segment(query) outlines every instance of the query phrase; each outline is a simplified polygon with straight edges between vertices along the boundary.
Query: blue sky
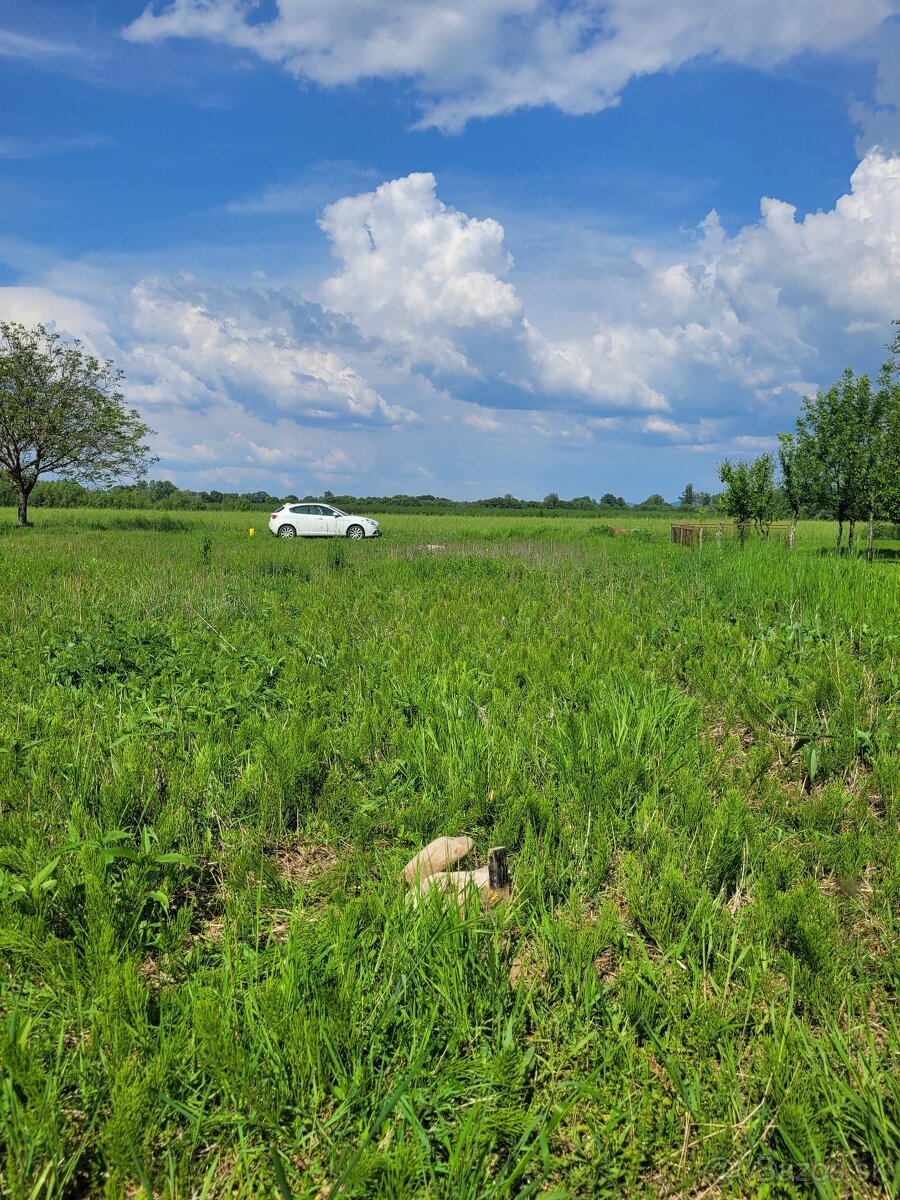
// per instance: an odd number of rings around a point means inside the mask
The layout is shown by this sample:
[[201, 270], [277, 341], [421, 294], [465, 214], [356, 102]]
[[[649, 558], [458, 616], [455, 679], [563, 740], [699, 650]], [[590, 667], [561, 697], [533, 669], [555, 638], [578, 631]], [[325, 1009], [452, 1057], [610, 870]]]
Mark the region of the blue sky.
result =
[[0, 318], [50, 324], [123, 366], [129, 397], [156, 431], [157, 475], [194, 487], [299, 492], [568, 495], [676, 496], [686, 482], [712, 490], [719, 460], [771, 450], [777, 431], [792, 427], [802, 395], [831, 382], [846, 365], [876, 371], [900, 304], [900, 0], [731, 0], [714, 8], [705, 0], [443, 0], [260, 0], [158, 0], [154, 3], [0, 0]]

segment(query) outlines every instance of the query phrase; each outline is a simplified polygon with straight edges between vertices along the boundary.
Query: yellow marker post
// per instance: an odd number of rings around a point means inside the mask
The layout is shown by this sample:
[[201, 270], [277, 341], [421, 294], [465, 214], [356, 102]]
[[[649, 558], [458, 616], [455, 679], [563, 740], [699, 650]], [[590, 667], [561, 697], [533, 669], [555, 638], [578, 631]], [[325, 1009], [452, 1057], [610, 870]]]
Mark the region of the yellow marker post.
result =
[[253, 537], [255, 533], [255, 529], [252, 527], [250, 527], [248, 532], [250, 537]]

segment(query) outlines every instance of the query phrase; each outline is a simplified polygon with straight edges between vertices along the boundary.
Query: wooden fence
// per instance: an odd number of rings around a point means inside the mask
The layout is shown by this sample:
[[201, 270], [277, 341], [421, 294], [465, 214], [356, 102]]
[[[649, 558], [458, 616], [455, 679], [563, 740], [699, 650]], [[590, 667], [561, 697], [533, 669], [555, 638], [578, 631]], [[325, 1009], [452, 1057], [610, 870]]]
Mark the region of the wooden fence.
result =
[[[691, 548], [702, 547], [705, 541], [715, 540], [720, 543], [724, 537], [740, 537], [742, 533], [745, 538], [754, 532], [754, 526], [735, 523], [717, 522], [719, 523], [675, 523], [670, 526], [670, 539], [673, 543]], [[764, 528], [764, 537], [769, 538], [773, 533], [787, 543], [790, 533], [790, 524], [770, 524]]]

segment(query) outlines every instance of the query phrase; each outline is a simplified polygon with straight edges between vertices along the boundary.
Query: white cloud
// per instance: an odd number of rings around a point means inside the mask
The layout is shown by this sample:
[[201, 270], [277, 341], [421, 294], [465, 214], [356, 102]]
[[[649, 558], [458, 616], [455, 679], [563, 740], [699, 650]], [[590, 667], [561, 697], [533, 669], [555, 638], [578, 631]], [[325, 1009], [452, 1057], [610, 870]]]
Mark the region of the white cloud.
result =
[[640, 363], [673, 353], [661, 334], [648, 341], [631, 329], [603, 329], [588, 343], [553, 343], [525, 319], [517, 289], [503, 277], [512, 272], [513, 260], [505, 245], [504, 229], [496, 220], [475, 218], [448, 206], [437, 197], [434, 175], [418, 173], [382, 184], [375, 191], [343, 199], [327, 208], [320, 223], [341, 263], [339, 273], [323, 283], [322, 294], [329, 306], [351, 317], [364, 333], [403, 353], [412, 366], [427, 366], [457, 377], [457, 386], [466, 379], [483, 381], [490, 388], [503, 384], [534, 398], [521, 406], [541, 408], [549, 396], [574, 397], [591, 406], [667, 408], [666, 399], [641, 376]]
[[526, 321], [529, 348], [540, 385], [552, 393], [581, 397], [608, 405], [651, 410], [667, 410], [670, 406], [666, 397], [649, 382], [649, 377], [674, 356], [674, 345], [671, 339], [658, 330], [646, 330], [618, 323], [605, 324], [593, 337], [561, 343], [551, 342]]
[[768, 197], [761, 200], [760, 219], [728, 237], [714, 212], [701, 225], [694, 240], [675, 249], [635, 244], [623, 269], [619, 247], [612, 258], [591, 264], [598, 281], [593, 299], [595, 334], [553, 344], [528, 326], [534, 360], [544, 386], [566, 387], [571, 395], [605, 393], [635, 407], [692, 411], [753, 406], [757, 411], [791, 411], [795, 396], [816, 390], [809, 371], [818, 372], [837, 346], [845, 345], [847, 360], [858, 354], [859, 335], [885, 334], [900, 304], [900, 159], [873, 149], [856, 167], [848, 190], [829, 211], [800, 216], [792, 206]]
[[382, 184], [373, 192], [342, 199], [327, 207], [320, 223], [341, 263], [340, 273], [325, 282], [322, 293], [329, 306], [352, 317], [360, 327], [407, 349], [410, 356], [464, 369], [468, 366], [462, 348], [453, 341], [455, 332], [473, 329], [509, 330], [520, 316], [521, 306], [513, 286], [500, 278], [510, 270], [513, 262], [503, 243], [504, 231], [498, 221], [474, 219], [443, 204], [435, 195], [436, 180], [430, 173], [419, 173]]
[[[131, 330], [140, 339], [130, 358], [142, 376], [153, 378], [150, 386], [160, 398], [174, 382], [183, 397], [204, 400], [215, 394], [227, 395], [232, 388], [266, 397], [268, 401], [298, 417], [346, 416], [354, 420], [394, 423], [415, 420], [415, 414], [403, 406], [388, 404], [359, 374], [331, 350], [300, 344], [288, 332], [261, 319], [251, 320], [245, 312], [238, 316], [209, 309], [202, 292], [193, 289], [185, 295], [143, 281], [132, 290]], [[152, 389], [143, 395], [145, 403], [153, 399]]]
[[355, 470], [355, 465], [345, 451], [339, 448], [333, 448], [324, 455], [310, 462], [309, 467], [321, 478], [332, 478], [336, 476], [349, 477]]
[[900, 160], [873, 150], [855, 169], [849, 190], [831, 210], [799, 217], [792, 205], [763, 197], [760, 219], [729, 237], [713, 212], [678, 252], [643, 243], [633, 246], [625, 267], [598, 263], [593, 333], [554, 341], [530, 320], [512, 280], [513, 263], [499, 222], [472, 217], [441, 202], [432, 174], [416, 174], [330, 205], [320, 221], [341, 267], [321, 288], [327, 304], [350, 317], [367, 337], [402, 355], [411, 368], [438, 371], [444, 385], [479, 403], [497, 404], [501, 388], [512, 389], [503, 406], [665, 412], [681, 406], [723, 405], [722, 386], [742, 388], [746, 398], [772, 407], [807, 381], [801, 369], [814, 359], [826, 325], [842, 329], [850, 319], [889, 323], [897, 305], [900, 270]]
[[78, 54], [78, 47], [71, 43], [54, 41], [46, 38], [27, 35], [10, 29], [0, 28], [0, 57], [21, 58], [39, 62]]
[[463, 417], [464, 423], [483, 432], [499, 432], [503, 427], [502, 422], [485, 410], [477, 409], [471, 412], [467, 412]]
[[[495, 480], [486, 490], [516, 490], [516, 471], [545, 460], [569, 470], [555, 454], [639, 444], [673, 456], [682, 448], [712, 454], [754, 453], [771, 447], [772, 432], [792, 425], [800, 396], [832, 381], [846, 363], [876, 369], [900, 296], [900, 158], [871, 150], [832, 209], [804, 216], [774, 198], [762, 200], [759, 219], [729, 235], [714, 213], [680, 242], [613, 244], [588, 264], [574, 300], [567, 299], [565, 270], [546, 252], [539, 264], [553, 305], [541, 312], [558, 336], [539, 328], [515, 283], [515, 266], [500, 222], [454, 209], [439, 199], [432, 175], [413, 175], [331, 204], [321, 220], [337, 258], [336, 271], [320, 283], [330, 311], [290, 289], [228, 287], [185, 275], [163, 282], [148, 277], [144, 259], [60, 263], [47, 254], [15, 258], [29, 283], [0, 290], [0, 315], [30, 324], [42, 321], [83, 338], [91, 350], [124, 366], [129, 395], [160, 433], [156, 449], [176, 472], [249, 471], [280, 480], [285, 491], [305, 491], [298, 471], [360, 480], [376, 469], [386, 488], [416, 488], [414, 462], [437, 472], [433, 488], [455, 490], [446, 478]], [[504, 460], [490, 454], [496, 438], [475, 435], [504, 433]], [[613, 476], [608, 485], [621, 492], [626, 481]]]
[[0, 314], [4, 320], [13, 321], [29, 326], [44, 324], [48, 329], [79, 338], [88, 351], [102, 358], [107, 356], [112, 345], [106, 319], [88, 299], [64, 295], [47, 286], [19, 286], [0, 287]]
[[[388, 403], [341, 354], [333, 324], [323, 319], [315, 339], [304, 338], [306, 310], [273, 293], [201, 289], [195, 280], [181, 279], [167, 285], [143, 278], [123, 293], [107, 279], [99, 287], [96, 268], [79, 273], [74, 263], [47, 271], [75, 290], [80, 280], [86, 297], [67, 296], [47, 286], [0, 287], [0, 317], [32, 325], [42, 322], [68, 336], [81, 338], [87, 349], [124, 367], [126, 400], [140, 408], [157, 435], [151, 441], [167, 472], [211, 486], [246, 484], [253, 491], [266, 481], [287, 492], [309, 488], [300, 481], [311, 472], [352, 478], [365, 454], [354, 453], [376, 429], [389, 436], [400, 426], [415, 426], [419, 419], [408, 407]], [[333, 443], [341, 437], [348, 449]]]
[[658, 418], [648, 418], [643, 421], [642, 428], [645, 432], [663, 434], [671, 436], [683, 436], [685, 432], [684, 428], [680, 425], [669, 420]]
[[611, 105], [632, 78], [673, 69], [700, 57], [770, 68], [805, 52], [827, 52], [861, 42], [899, 9], [896, 0], [769, 0], [730, 0], [715, 6], [707, 0], [588, 0], [575, 6], [555, 0], [447, 0], [439, 5], [415, 0], [395, 0], [389, 5], [363, 0], [277, 0], [276, 16], [263, 21], [253, 0], [176, 0], [158, 9], [152, 5], [124, 31], [133, 42], [170, 38], [205, 38], [257, 54], [301, 79], [332, 87], [374, 78], [411, 80], [422, 96], [423, 122], [456, 131], [471, 119], [539, 105], [553, 105], [568, 113], [596, 112]]

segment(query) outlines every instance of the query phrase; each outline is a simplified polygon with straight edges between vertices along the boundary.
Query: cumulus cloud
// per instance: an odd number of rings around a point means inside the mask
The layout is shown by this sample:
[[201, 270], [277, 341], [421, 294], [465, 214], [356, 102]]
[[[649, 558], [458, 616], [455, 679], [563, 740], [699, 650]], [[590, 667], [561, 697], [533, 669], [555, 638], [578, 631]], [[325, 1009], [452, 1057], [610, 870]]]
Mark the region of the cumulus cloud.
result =
[[[341, 200], [327, 208], [320, 223], [340, 263], [339, 273], [324, 282], [322, 292], [327, 305], [351, 317], [363, 332], [406, 356], [412, 366], [432, 368], [444, 382], [455, 377], [456, 386], [475, 398], [478, 380], [495, 393], [504, 392], [509, 406], [541, 407], [551, 397], [579, 397], [584, 404], [664, 409], [666, 402], [628, 361], [638, 336], [630, 330], [603, 330], [590, 345], [552, 343], [525, 319], [521, 300], [513, 284], [504, 278], [514, 269], [502, 225], [495, 220], [474, 218], [441, 202], [433, 174], [418, 173], [380, 185], [376, 190]], [[644, 347], [644, 359], [655, 351]]]
[[512, 268], [512, 259], [504, 246], [504, 230], [496, 220], [472, 218], [445, 205], [437, 198], [435, 177], [427, 172], [384, 183], [372, 192], [339, 200], [327, 208], [320, 223], [342, 265], [338, 274], [325, 282], [322, 295], [331, 307], [351, 316], [361, 327], [406, 348], [412, 355], [464, 369], [469, 365], [453, 333], [472, 329], [509, 330], [522, 312], [514, 287], [502, 278]]
[[289, 332], [244, 312], [238, 315], [211, 308], [201, 290], [189, 290], [186, 294], [143, 281], [132, 290], [131, 328], [139, 340], [131, 355], [132, 362], [153, 381], [144, 394], [145, 403], [166, 395], [174, 382], [183, 397], [206, 400], [215, 395], [228, 395], [232, 389], [258, 395], [297, 418], [349, 417], [354, 421], [392, 423], [416, 420], [413, 411], [387, 402], [358, 373], [331, 350], [298, 343]]
[[81, 340], [88, 351], [101, 358], [106, 358], [114, 344], [110, 337], [109, 327], [105, 316], [86, 298], [60, 294], [51, 287], [18, 285], [0, 288], [0, 309], [5, 320], [15, 321], [27, 326], [43, 324], [53, 331], [64, 333]]
[[900, 158], [872, 149], [853, 172], [850, 192], [840, 197], [832, 211], [807, 215], [798, 221], [795, 207], [770, 197], [762, 200], [760, 223], [741, 232], [731, 243], [724, 243], [719, 259], [719, 275], [723, 286], [735, 291], [751, 280], [778, 290], [779, 299], [791, 299], [799, 293], [818, 295], [830, 308], [858, 315], [887, 317], [897, 304], [900, 273]]
[[805, 52], [827, 52], [862, 41], [899, 9], [896, 0], [796, 0], [789, 6], [778, 0], [733, 0], [716, 6], [705, 0], [588, 0], [575, 6], [558, 0], [449, 0], [439, 5], [407, 0], [375, 5], [369, 0], [277, 0], [275, 15], [265, 20], [255, 0], [174, 0], [159, 6], [152, 4], [124, 31], [128, 39], [145, 42], [168, 38], [205, 38], [251, 52], [302, 79], [331, 87], [375, 78], [411, 80], [423, 100], [422, 124], [458, 131], [468, 120], [540, 105], [552, 105], [568, 113], [596, 112], [615, 103], [622, 89], [635, 77], [673, 69], [701, 57], [770, 68]]
[[723, 405], [723, 386], [743, 391], [745, 404], [773, 410], [812, 387], [808, 372], [820, 362], [823, 344], [840, 339], [845, 328], [858, 333], [886, 328], [897, 310], [900, 273], [900, 158], [872, 149], [854, 171], [848, 190], [829, 211], [802, 215], [782, 200], [762, 198], [759, 219], [729, 236], [713, 211], [678, 251], [637, 243], [629, 253], [626, 273], [616, 279], [612, 264], [598, 264], [594, 330], [586, 336], [553, 339], [530, 321], [513, 281], [514, 267], [501, 224], [450, 208], [438, 198], [434, 176], [419, 173], [331, 205], [321, 220], [341, 267], [322, 287], [327, 303], [352, 318], [366, 336], [407, 357], [411, 366], [439, 372], [443, 384], [480, 404], [522, 409], [555, 407], [589, 414], [598, 410], [691, 411]]
[[323, 304], [289, 289], [213, 286], [190, 276], [149, 280], [140, 262], [126, 281], [127, 266], [42, 262], [29, 285], [0, 289], [0, 312], [30, 324], [43, 320], [82, 338], [94, 352], [125, 367], [130, 397], [161, 432], [157, 449], [169, 463], [199, 472], [259, 470], [274, 473], [290, 492], [298, 466], [322, 477], [360, 478], [378, 457], [389, 479], [403, 455], [411, 464], [488, 461], [501, 430], [512, 462], [539, 455], [538, 445], [583, 448], [617, 440], [715, 453], [752, 453], [771, 446], [772, 430], [791, 427], [800, 397], [831, 381], [847, 363], [875, 368], [900, 296], [900, 158], [873, 149], [860, 162], [846, 191], [829, 211], [803, 215], [779, 199], [762, 198], [759, 219], [730, 234], [714, 213], [676, 243], [636, 242], [589, 263], [593, 291], [579, 286], [577, 334], [562, 279], [549, 279], [556, 315], [540, 321], [516, 285], [516, 269], [503, 226], [486, 214], [472, 216], [443, 202], [429, 173], [409, 176], [330, 204], [320, 220], [336, 258], [335, 272], [320, 284]]
[[[187, 277], [165, 283], [144, 278], [123, 289], [106, 278], [100, 286], [96, 267], [80, 274], [73, 263], [49, 272], [76, 290], [79, 278], [85, 294], [79, 298], [45, 286], [0, 287], [0, 314], [28, 325], [42, 322], [67, 336], [80, 338], [90, 352], [112, 359], [124, 369], [126, 399], [137, 406], [157, 433], [152, 444], [169, 471], [210, 485], [238, 486], [252, 477], [273, 479], [288, 492], [310, 486], [298, 482], [298, 474], [350, 478], [366, 456], [349, 450], [378, 429], [389, 435], [399, 427], [414, 427], [420, 418], [405, 405], [389, 403], [344, 356], [356, 349], [352, 327], [288, 292], [204, 287]], [[349, 449], [333, 443], [343, 437]]]

